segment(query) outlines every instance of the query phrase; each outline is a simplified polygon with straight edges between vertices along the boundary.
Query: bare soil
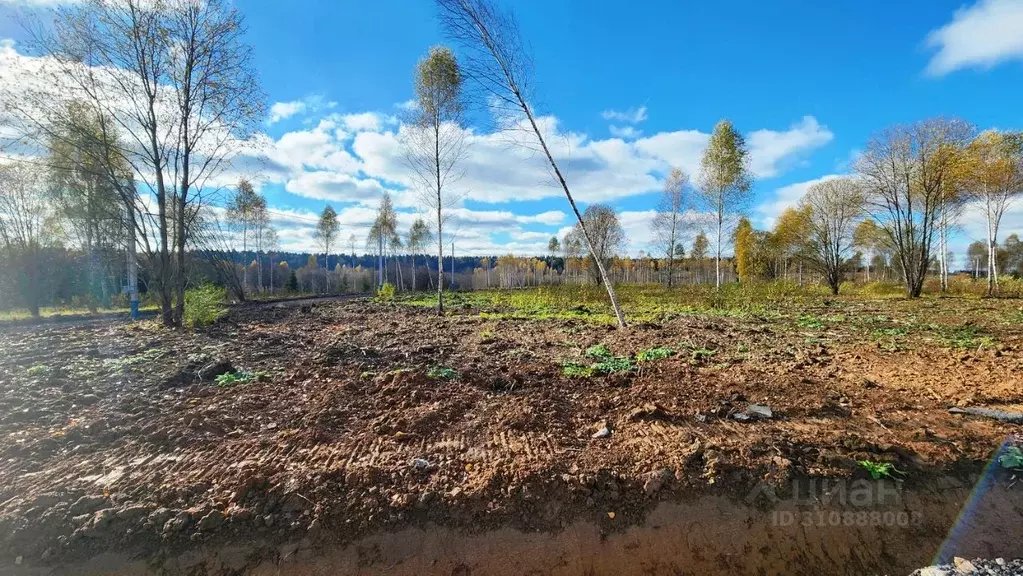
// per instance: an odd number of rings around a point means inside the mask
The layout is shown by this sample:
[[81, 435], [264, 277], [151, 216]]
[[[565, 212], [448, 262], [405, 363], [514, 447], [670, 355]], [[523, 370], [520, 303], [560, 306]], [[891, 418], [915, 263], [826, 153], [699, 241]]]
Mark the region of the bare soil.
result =
[[[893, 463], [910, 493], [931, 494], [956, 482], [955, 494], [934, 504], [927, 527], [894, 539], [878, 560], [906, 573], [934, 554], [980, 474], [1000, 448], [1021, 442], [1019, 425], [947, 412], [954, 405], [1020, 411], [1023, 404], [1023, 314], [1014, 300], [835, 300], [766, 317], [695, 312], [618, 330], [577, 320], [500, 319], [464, 307], [441, 319], [426, 308], [364, 301], [242, 308], [199, 333], [164, 330], [153, 323], [8, 328], [0, 336], [0, 565], [73, 566], [110, 550], [144, 559], [151, 565], [196, 548], [259, 540], [280, 562], [282, 542], [312, 541], [351, 551], [359, 541], [431, 527], [483, 539], [496, 530], [569, 534], [581, 529], [619, 540], [632, 527], [645, 527], [663, 506], [712, 498], [741, 503], [763, 481], [784, 494], [796, 479], [868, 479], [858, 460]], [[671, 347], [675, 355], [611, 375], [565, 377], [563, 362], [586, 364], [585, 349], [601, 343], [622, 358], [656, 347]], [[1010, 519], [1023, 518], [1023, 490], [1009, 471], [993, 466], [986, 477], [1002, 496], [995, 508]], [[983, 554], [1011, 544], [1001, 520], [986, 529]], [[718, 563], [723, 573], [778, 573], [778, 559], [764, 565]], [[250, 381], [219, 387], [211, 375], [229, 367], [253, 374]], [[768, 406], [772, 417], [742, 419], [750, 404]], [[365, 567], [385, 568], [392, 562], [359, 556]], [[749, 546], [780, 546], [768, 532]], [[769, 514], [763, 503], [747, 502], [742, 509]], [[433, 573], [469, 573], [441, 563]]]

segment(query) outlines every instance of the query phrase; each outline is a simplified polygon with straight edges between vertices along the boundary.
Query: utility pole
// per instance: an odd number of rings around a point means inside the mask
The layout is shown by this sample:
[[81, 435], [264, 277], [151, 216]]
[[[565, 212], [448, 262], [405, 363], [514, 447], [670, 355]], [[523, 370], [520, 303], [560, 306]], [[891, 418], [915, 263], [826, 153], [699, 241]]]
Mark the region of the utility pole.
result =
[[138, 282], [137, 276], [138, 272], [135, 222], [132, 208], [126, 208], [129, 232], [128, 236], [127, 257], [127, 288], [129, 293], [130, 303], [130, 316], [133, 321], [139, 319], [139, 305]]
[[378, 287], [382, 287], [384, 283], [383, 249], [383, 230], [382, 226], [378, 226]]

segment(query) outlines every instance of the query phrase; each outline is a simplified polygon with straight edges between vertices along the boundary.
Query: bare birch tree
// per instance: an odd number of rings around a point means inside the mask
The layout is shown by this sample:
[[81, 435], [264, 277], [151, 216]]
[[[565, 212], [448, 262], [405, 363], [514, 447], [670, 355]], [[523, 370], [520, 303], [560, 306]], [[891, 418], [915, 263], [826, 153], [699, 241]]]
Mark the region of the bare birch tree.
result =
[[688, 175], [677, 167], [671, 170], [665, 182], [662, 194], [653, 223], [654, 231], [659, 245], [667, 257], [667, 287], [671, 288], [673, 283], [675, 262], [682, 235], [687, 200], [684, 194], [689, 182]]
[[42, 291], [38, 283], [40, 263], [40, 253], [46, 238], [45, 227], [52, 214], [48, 200], [47, 177], [45, 169], [38, 165], [8, 162], [0, 164], [0, 242], [0, 246], [11, 256], [12, 266], [19, 274], [19, 291], [26, 306], [33, 317], [40, 317], [39, 297]]
[[425, 220], [421, 218], [417, 218], [410, 227], [407, 237], [407, 246], [411, 255], [412, 265], [412, 290], [414, 291], [418, 289], [416, 278], [416, 254], [423, 250], [433, 239], [433, 234]]
[[939, 225], [940, 212], [948, 179], [953, 178], [958, 156], [966, 142], [971, 127], [959, 120], [933, 119], [910, 125], [889, 128], [871, 138], [856, 167], [865, 191], [867, 210], [892, 242], [903, 275], [907, 296], [920, 297], [932, 253], [932, 248]]
[[227, 206], [226, 215], [227, 223], [241, 234], [243, 267], [242, 287], [242, 299], [244, 299], [244, 291], [248, 286], [248, 266], [245, 260], [249, 245], [249, 239], [257, 225], [258, 221], [266, 219], [266, 202], [264, 198], [256, 193], [250, 182], [243, 179], [238, 184], [236, 192], [230, 199]]
[[326, 287], [328, 294], [330, 290], [330, 276], [331, 272], [329, 262], [330, 250], [338, 236], [340, 229], [337, 213], [332, 206], [327, 205], [323, 210], [319, 218], [314, 233], [314, 237], [323, 249], [325, 255]]
[[529, 97], [533, 80], [532, 62], [522, 42], [516, 21], [511, 13], [502, 10], [491, 0], [437, 0], [440, 20], [448, 36], [461, 45], [464, 51], [461, 70], [465, 78], [477, 88], [487, 102], [503, 108], [509, 113], [522, 118], [535, 138], [557, 181], [564, 192], [579, 224], [579, 228], [589, 252], [594, 258], [620, 327], [627, 325], [614, 289], [603, 261], [596, 256], [595, 244], [558, 165], [537, 122]]
[[415, 107], [399, 133], [405, 163], [408, 167], [423, 204], [436, 214], [438, 277], [437, 294], [438, 300], [437, 313], [443, 315], [443, 225], [445, 220], [444, 211], [456, 205], [462, 197], [450, 188], [461, 176], [456, 167], [465, 155], [465, 133], [463, 129], [463, 115], [465, 107], [463, 96], [463, 75], [453, 52], [445, 47], [432, 47], [427, 56], [418, 63], [415, 75]]
[[[151, 274], [159, 293], [164, 324], [178, 326], [183, 312], [189, 224], [220, 189], [211, 181], [224, 171], [264, 114], [264, 100], [252, 68], [251, 51], [243, 40], [244, 28], [240, 13], [225, 0], [162, 0], [86, 0], [57, 7], [45, 26], [36, 26], [30, 46], [43, 58], [39, 81], [0, 90], [5, 111], [18, 119], [24, 139], [42, 141], [54, 135], [53, 127], [67, 121], [67, 100], [78, 100], [101, 124], [108, 157], [128, 162], [134, 175], [128, 182], [111, 167], [107, 169], [129, 211], [139, 212], [134, 225], [151, 224], [135, 241], [144, 244], [151, 257]], [[155, 215], [149, 207], [151, 196], [156, 205]], [[148, 246], [152, 234], [156, 247]]]
[[854, 226], [863, 213], [863, 195], [859, 184], [851, 178], [835, 178], [814, 184], [800, 202], [800, 209], [808, 209], [806, 223], [809, 233], [806, 243], [805, 257], [824, 277], [833, 294], [838, 294], [846, 261], [853, 244], [853, 236]]
[[986, 223], [987, 259], [987, 293], [992, 296], [998, 289], [998, 236], [1003, 216], [1013, 201], [1023, 195], [1023, 135], [993, 131], [985, 131], [977, 136], [969, 145], [967, 154], [970, 167], [969, 185], [973, 196], [982, 205]]

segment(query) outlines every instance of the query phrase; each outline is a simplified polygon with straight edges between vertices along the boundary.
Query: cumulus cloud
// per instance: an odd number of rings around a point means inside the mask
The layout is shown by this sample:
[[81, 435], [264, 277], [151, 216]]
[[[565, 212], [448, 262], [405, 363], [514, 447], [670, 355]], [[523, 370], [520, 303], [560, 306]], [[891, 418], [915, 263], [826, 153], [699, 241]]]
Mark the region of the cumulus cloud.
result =
[[761, 129], [750, 133], [747, 138], [751, 159], [751, 170], [757, 178], [768, 178], [776, 176], [791, 164], [801, 159], [805, 153], [825, 145], [833, 139], [833, 133], [811, 116], [805, 116], [801, 121], [792, 125], [788, 130], [780, 131]]
[[269, 123], [272, 124], [290, 117], [302, 112], [306, 109], [306, 103], [303, 101], [293, 101], [291, 102], [279, 102], [275, 103], [271, 106]]
[[601, 117], [606, 120], [621, 122], [632, 124], [643, 122], [647, 119], [647, 110], [646, 106], [641, 106], [635, 109], [631, 108], [624, 111], [606, 110], [601, 113]]
[[1023, 0], [979, 0], [976, 4], [958, 9], [949, 23], [929, 33], [926, 39], [926, 46], [936, 51], [926, 67], [926, 73], [933, 76], [941, 76], [963, 68], [977, 67], [986, 69], [1009, 60], [1023, 59]]
[[614, 136], [625, 139], [635, 139], [642, 135], [642, 131], [636, 129], [632, 126], [621, 126], [611, 125], [609, 128], [610, 133]]
[[829, 174], [816, 179], [796, 183], [781, 187], [776, 190], [754, 209], [755, 214], [758, 218], [760, 226], [766, 229], [773, 228], [779, 216], [787, 209], [796, 206], [800, 200], [813, 185], [843, 176], [838, 174]]
[[78, 2], [80, 0], [0, 0], [0, 5], [5, 5], [3, 4], [18, 6], [45, 8], [53, 7], [62, 4], [73, 4]]
[[326, 109], [330, 109], [336, 107], [337, 103], [332, 101], [326, 101], [321, 95], [311, 95], [299, 100], [284, 102], [277, 102], [272, 105], [270, 109], [270, 116], [268, 120], [268, 124], [273, 124], [297, 115], [311, 114]]

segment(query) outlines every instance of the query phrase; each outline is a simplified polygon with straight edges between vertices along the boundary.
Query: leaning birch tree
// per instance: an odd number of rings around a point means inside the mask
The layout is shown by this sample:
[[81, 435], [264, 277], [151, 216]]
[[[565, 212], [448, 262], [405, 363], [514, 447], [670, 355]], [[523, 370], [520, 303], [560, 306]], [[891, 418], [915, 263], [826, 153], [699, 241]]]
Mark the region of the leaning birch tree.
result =
[[534, 136], [557, 182], [563, 190], [575, 216], [587, 248], [597, 265], [601, 279], [606, 289], [619, 326], [627, 325], [605, 265], [597, 255], [594, 242], [572, 195], [567, 182], [556, 161], [539, 126], [529, 96], [533, 79], [532, 62], [523, 44], [516, 21], [511, 13], [500, 9], [493, 0], [437, 0], [440, 21], [449, 37], [460, 44], [464, 52], [461, 69], [464, 77], [474, 85], [489, 104], [501, 107], [517, 117], [523, 118], [528, 131]]

